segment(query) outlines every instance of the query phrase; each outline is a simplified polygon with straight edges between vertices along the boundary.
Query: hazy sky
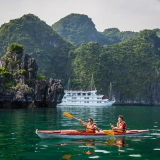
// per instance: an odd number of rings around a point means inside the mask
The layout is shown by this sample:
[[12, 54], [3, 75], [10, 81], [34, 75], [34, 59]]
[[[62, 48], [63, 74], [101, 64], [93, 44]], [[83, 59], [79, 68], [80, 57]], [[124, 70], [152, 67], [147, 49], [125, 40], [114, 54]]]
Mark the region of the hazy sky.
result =
[[28, 14], [30, 13], [34, 14], [44, 21], [49, 25], [53, 24], [62, 18], [72, 13], [76, 13], [88, 15], [89, 18], [91, 18], [96, 27], [97, 31], [102, 31], [105, 29], [114, 27], [118, 28], [122, 31], [139, 31], [145, 29], [149, 29], [160, 28], [160, 0], [0, 0], [0, 26], [5, 23], [8, 23], [10, 20], [22, 17], [24, 14]]

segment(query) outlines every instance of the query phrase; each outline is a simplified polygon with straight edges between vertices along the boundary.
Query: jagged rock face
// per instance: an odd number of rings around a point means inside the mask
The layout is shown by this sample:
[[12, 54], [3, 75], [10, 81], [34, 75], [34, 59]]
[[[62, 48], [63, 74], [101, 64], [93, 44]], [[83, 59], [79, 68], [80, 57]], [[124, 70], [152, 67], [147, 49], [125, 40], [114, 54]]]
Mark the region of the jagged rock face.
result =
[[136, 93], [134, 96], [134, 97], [131, 98], [126, 95], [121, 94], [120, 92], [116, 92], [116, 91], [114, 92], [115, 96], [116, 102], [115, 104], [120, 105], [155, 105], [159, 106], [160, 104], [160, 76], [155, 72], [153, 73], [157, 76], [159, 76], [156, 82], [152, 83], [148, 83], [144, 89], [144, 91], [140, 93]]
[[14, 73], [18, 71], [20, 69], [22, 69], [21, 61], [22, 59], [23, 53], [18, 54], [16, 53], [7, 52], [6, 55], [6, 59], [4, 59], [5, 61], [5, 66], [2, 66], [8, 69], [10, 73]]
[[61, 81], [61, 80], [54, 79], [50, 78], [47, 88], [46, 101], [49, 102], [55, 101], [55, 100], [59, 103], [60, 103], [63, 97], [64, 93], [63, 87]]
[[26, 71], [25, 75], [27, 79], [35, 79], [37, 75], [38, 67], [38, 66], [34, 58], [32, 58], [27, 54], [26, 54], [24, 59], [23, 66], [23, 67]]
[[3, 82], [4, 84], [4, 79], [1, 75], [0, 78], [0, 94], [3, 94], [5, 92], [5, 88]]
[[47, 85], [46, 81], [42, 80], [37, 80], [32, 83], [32, 85], [34, 92], [35, 97], [34, 100], [38, 102], [44, 102], [44, 101], [48, 103], [55, 102], [60, 103], [62, 99], [64, 94], [64, 90], [62, 84], [60, 80], [50, 78], [49, 82]]
[[4, 80], [4, 79], [1, 75], [0, 77], [0, 102], [1, 102], [5, 99], [3, 98], [4, 96], [3, 97], [5, 90], [4, 84], [3, 86]]
[[37, 80], [32, 83], [32, 87], [34, 92], [35, 97], [34, 98], [35, 101], [42, 102], [44, 99], [45, 93], [46, 81], [42, 80]]
[[19, 54], [7, 52], [5, 56], [4, 57], [0, 59], [0, 67], [2, 67], [6, 69], [11, 74], [5, 75], [8, 80], [8, 81], [12, 81], [15, 85], [10, 88], [10, 89], [6, 91], [4, 85], [4, 79], [1, 75], [0, 78], [0, 101], [2, 102], [7, 101], [11, 102], [11, 104], [15, 102], [21, 102], [25, 103], [32, 102], [36, 102], [36, 104], [42, 104], [42, 102], [46, 106], [53, 103], [54, 105], [61, 102], [62, 98], [63, 98], [64, 92], [62, 84], [60, 80], [54, 79], [51, 78], [48, 83], [44, 80], [36, 80], [37, 76], [38, 66], [34, 58], [32, 58], [27, 54], [26, 54], [23, 62], [22, 59], [23, 54]]

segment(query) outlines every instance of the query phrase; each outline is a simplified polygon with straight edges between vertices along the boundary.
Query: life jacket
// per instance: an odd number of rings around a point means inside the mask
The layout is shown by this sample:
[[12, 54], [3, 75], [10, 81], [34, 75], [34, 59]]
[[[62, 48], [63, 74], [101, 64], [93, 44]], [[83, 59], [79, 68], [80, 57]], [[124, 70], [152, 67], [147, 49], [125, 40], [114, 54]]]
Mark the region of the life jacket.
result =
[[95, 133], [96, 129], [95, 130], [96, 123], [94, 123], [90, 125], [88, 123], [86, 127], [86, 132]]
[[126, 121], [121, 121], [123, 122], [118, 122], [117, 125], [118, 129], [120, 127], [122, 127], [122, 130], [118, 130], [118, 132], [126, 132], [126, 128], [127, 126], [125, 122]]

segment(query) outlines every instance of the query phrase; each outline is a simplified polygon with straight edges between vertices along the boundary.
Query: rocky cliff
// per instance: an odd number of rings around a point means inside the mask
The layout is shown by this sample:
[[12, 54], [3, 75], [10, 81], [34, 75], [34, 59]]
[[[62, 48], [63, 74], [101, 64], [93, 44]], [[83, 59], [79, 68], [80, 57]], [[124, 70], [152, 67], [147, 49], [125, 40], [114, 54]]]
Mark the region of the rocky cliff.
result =
[[[113, 92], [115, 96], [116, 101], [114, 105], [134, 105], [134, 106], [136, 105], [141, 106], [145, 105], [146, 107], [146, 105], [151, 106], [160, 106], [160, 77], [158, 77], [156, 82], [150, 83], [148, 83], [145, 87], [143, 92], [135, 93], [135, 94], [132, 98], [129, 96], [128, 96], [116, 91]], [[158, 73], [155, 73], [155, 77], [157, 74]]]
[[37, 74], [38, 70], [38, 66], [35, 59], [30, 56], [26, 54], [23, 60], [22, 56], [23, 58], [23, 52], [17, 53], [12, 51], [8, 51], [1, 59], [0, 57], [0, 107], [29, 107], [27, 106], [34, 107], [44, 107], [42, 106], [49, 107], [55, 107], [57, 103], [60, 103], [63, 97], [64, 93], [63, 87], [61, 81], [62, 80], [54, 79], [50, 78], [48, 83], [45, 79], [43, 75], [41, 75]]

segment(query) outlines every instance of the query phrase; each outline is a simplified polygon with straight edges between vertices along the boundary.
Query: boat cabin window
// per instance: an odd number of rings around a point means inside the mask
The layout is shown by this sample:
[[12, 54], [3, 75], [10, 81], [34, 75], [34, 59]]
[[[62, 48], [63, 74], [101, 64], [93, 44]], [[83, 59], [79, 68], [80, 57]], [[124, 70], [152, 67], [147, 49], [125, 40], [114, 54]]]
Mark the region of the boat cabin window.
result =
[[83, 93], [83, 96], [87, 95], [85, 94], [87, 93]]
[[92, 93], [88, 93], [89, 97], [91, 94]]
[[78, 96], [82, 95], [80, 94], [82, 93], [78, 93]]

